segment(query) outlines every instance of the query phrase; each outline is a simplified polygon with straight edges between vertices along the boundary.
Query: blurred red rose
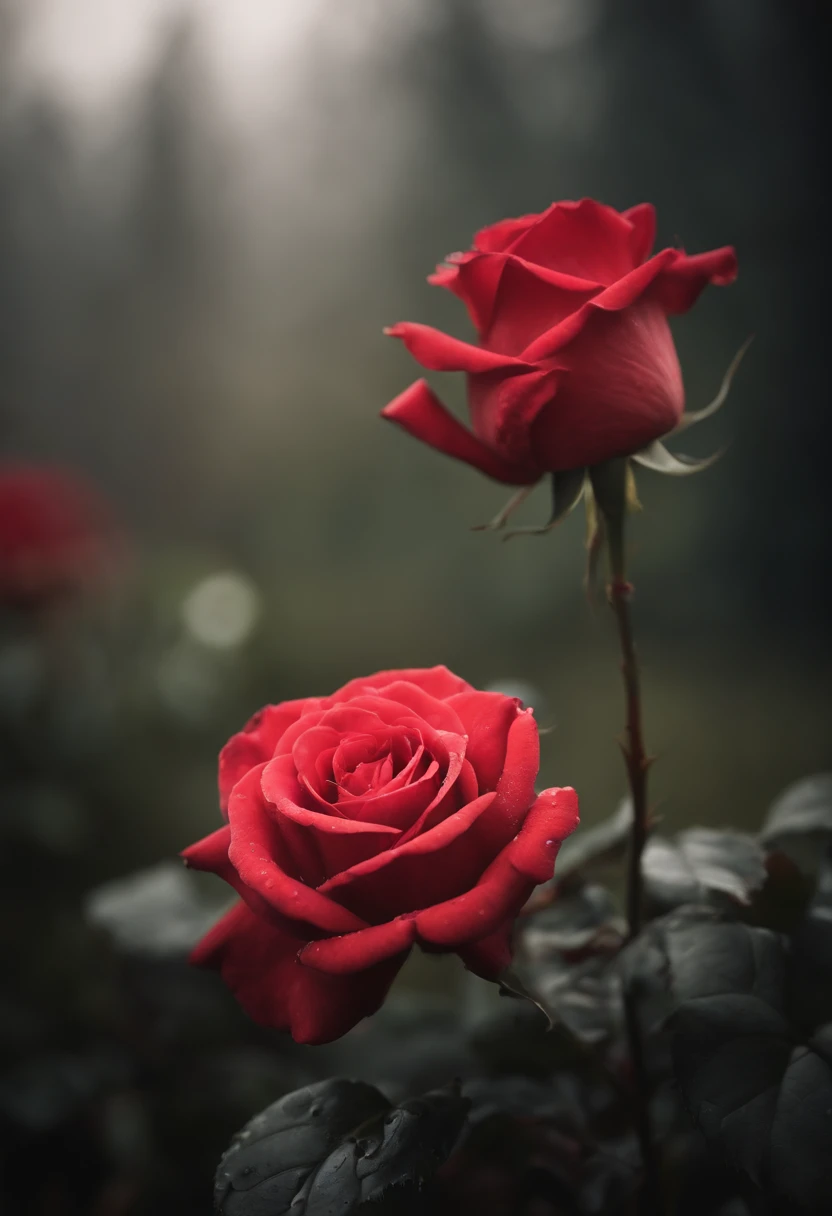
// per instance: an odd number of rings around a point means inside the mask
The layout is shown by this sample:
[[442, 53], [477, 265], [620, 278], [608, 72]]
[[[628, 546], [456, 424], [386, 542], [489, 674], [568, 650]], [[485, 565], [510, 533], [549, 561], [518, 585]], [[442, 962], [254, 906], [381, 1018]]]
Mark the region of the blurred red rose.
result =
[[243, 896], [194, 950], [192, 962], [217, 968], [250, 1015], [263, 1024], [289, 1030], [298, 1042], [320, 1043], [335, 1039], [378, 1008], [413, 944], [435, 952], [457, 952], [469, 970], [494, 980], [510, 962], [512, 922], [535, 886], [551, 878], [559, 845], [578, 823], [577, 798], [572, 789], [550, 789], [534, 795], [539, 759], [538, 733], [532, 712], [501, 693], [478, 691], [442, 666], [434, 668], [382, 672], [350, 682], [330, 697], [291, 701], [263, 709], [222, 750], [219, 769], [220, 796], [228, 824], [183, 852], [191, 867], [216, 872]]
[[428, 281], [451, 290], [465, 302], [479, 337], [474, 345], [423, 325], [403, 321], [386, 332], [402, 339], [417, 361], [430, 370], [467, 372], [472, 433], [447, 411], [424, 380], [419, 380], [382, 410], [383, 415], [438, 450], [470, 464], [499, 481], [517, 485], [533, 484], [545, 473], [587, 467], [635, 453], [674, 429], [685, 407], [682, 377], [667, 316], [690, 309], [707, 283], [728, 284], [737, 276], [736, 256], [731, 247], [693, 256], [669, 247], [650, 257], [655, 231], [655, 208], [645, 203], [621, 213], [590, 199], [552, 204], [545, 212], [503, 221], [476, 233], [472, 251], [451, 255]]
[[90, 486], [70, 472], [54, 468], [31, 466], [8, 466], [0, 469], [0, 601], [26, 606], [42, 603], [69, 591], [76, 590], [98, 577], [109, 564], [115, 553], [115, 536], [106, 506]]

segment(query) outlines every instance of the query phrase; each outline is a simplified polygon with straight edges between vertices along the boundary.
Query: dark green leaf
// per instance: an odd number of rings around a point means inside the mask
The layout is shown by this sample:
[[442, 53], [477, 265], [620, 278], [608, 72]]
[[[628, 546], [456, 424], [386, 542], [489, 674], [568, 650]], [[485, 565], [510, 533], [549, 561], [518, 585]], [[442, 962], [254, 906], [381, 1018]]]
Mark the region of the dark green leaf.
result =
[[832, 1019], [832, 850], [827, 850], [819, 872], [816, 891], [805, 917], [793, 936], [789, 965], [789, 1003], [794, 1021], [807, 1031]]
[[223, 1216], [283, 1216], [349, 1216], [364, 1202], [377, 1200], [389, 1186], [423, 1183], [447, 1157], [459, 1135], [469, 1103], [454, 1090], [436, 1091], [392, 1107], [378, 1090], [359, 1081], [328, 1080], [288, 1094], [252, 1120], [235, 1139], [219, 1164], [215, 1189], [215, 1208]]
[[620, 947], [625, 927], [608, 892], [598, 885], [586, 885], [574, 892], [561, 895], [549, 908], [530, 919], [524, 927], [518, 946], [515, 968], [527, 988], [555, 1022], [561, 1021], [576, 1035], [589, 1042], [602, 1040], [612, 1034], [618, 1023], [620, 1004], [620, 979], [608, 960]]
[[476, 1079], [464, 1083], [463, 1094], [472, 1102], [468, 1122], [473, 1126], [496, 1114], [553, 1119], [566, 1121], [582, 1129], [589, 1115], [589, 1104], [583, 1101], [582, 1083], [575, 1074], [562, 1069], [554, 1076], [543, 1081], [524, 1076], [511, 1075]]
[[784, 1013], [785, 940], [767, 930], [737, 923], [704, 923], [677, 927], [664, 935], [672, 989], [680, 1003], [669, 1020], [674, 1070], [684, 1102], [706, 1137], [719, 1143], [732, 1163], [744, 1170], [757, 1185], [795, 1213], [822, 1213], [832, 1188], [832, 1073], [824, 1053], [826, 1040], [822, 1032], [806, 1046], [800, 1044]]
[[794, 1198], [809, 1212], [828, 1212], [832, 1188], [832, 1070], [827, 1059], [813, 1050], [797, 1049], [793, 1054], [781, 1085], [770, 1134], [771, 1152], [771, 1174], [777, 1191]]
[[785, 964], [785, 949], [783, 941], [779, 936], [767, 930], [735, 922], [703, 921], [674, 924], [665, 935], [672, 990], [675, 1000], [683, 1002], [725, 994], [753, 996], [779, 1011], [782, 1007]]
[[819, 840], [825, 841], [832, 837], [832, 773], [823, 773], [805, 778], [788, 787], [771, 806], [760, 835], [761, 840], [766, 847], [780, 846], [797, 860], [811, 868]]
[[643, 853], [642, 868], [648, 897], [655, 905], [664, 908], [705, 901], [713, 897], [727, 896], [730, 900], [746, 905], [750, 903], [752, 894], [764, 885], [767, 875], [763, 850], [752, 836], [739, 832], [700, 828], [694, 828], [680, 833], [671, 840], [659, 837], [652, 837]]

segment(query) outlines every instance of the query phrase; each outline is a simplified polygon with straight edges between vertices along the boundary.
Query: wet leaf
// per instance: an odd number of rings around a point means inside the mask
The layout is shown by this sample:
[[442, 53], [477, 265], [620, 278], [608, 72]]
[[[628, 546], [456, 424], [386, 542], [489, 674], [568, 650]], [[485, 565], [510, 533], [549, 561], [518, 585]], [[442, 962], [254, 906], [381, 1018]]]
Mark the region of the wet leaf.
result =
[[534, 916], [523, 927], [518, 945], [515, 967], [523, 982], [553, 1021], [563, 1022], [572, 1033], [587, 1042], [598, 1042], [614, 1033], [620, 1018], [620, 978], [609, 962], [622, 943], [625, 926], [609, 893], [599, 885], [585, 885], [577, 891], [562, 895], [545, 911]]
[[392, 1186], [423, 1184], [449, 1155], [463, 1126], [469, 1102], [454, 1088], [435, 1091], [393, 1107], [377, 1089], [359, 1081], [327, 1080], [286, 1095], [253, 1119], [235, 1139], [219, 1164], [215, 1187], [215, 1210], [223, 1216], [350, 1216], [364, 1203], [375, 1202]]
[[753, 893], [762, 888], [767, 878], [764, 852], [756, 839], [746, 833], [700, 828], [694, 828], [680, 833], [672, 839], [654, 837], [649, 840], [643, 855], [642, 867], [648, 899], [662, 908], [707, 901], [712, 895], [723, 896], [743, 905], [750, 904]]
[[766, 847], [780, 846], [792, 856], [795, 846], [805, 846], [794, 854], [796, 860], [811, 863], [819, 840], [826, 840], [832, 837], [832, 772], [809, 776], [787, 787], [771, 806], [760, 834], [761, 840]]
[[682, 926], [664, 935], [672, 987], [679, 1004], [668, 1021], [674, 1070], [683, 1100], [706, 1138], [718, 1142], [732, 1163], [743, 1170], [764, 1192], [789, 1205], [789, 1212], [821, 1213], [832, 1189], [832, 1156], [828, 1151], [832, 1129], [832, 1072], [823, 1052], [823, 1034], [801, 1045], [784, 1012], [785, 940], [767, 930], [737, 923], [717, 923]]

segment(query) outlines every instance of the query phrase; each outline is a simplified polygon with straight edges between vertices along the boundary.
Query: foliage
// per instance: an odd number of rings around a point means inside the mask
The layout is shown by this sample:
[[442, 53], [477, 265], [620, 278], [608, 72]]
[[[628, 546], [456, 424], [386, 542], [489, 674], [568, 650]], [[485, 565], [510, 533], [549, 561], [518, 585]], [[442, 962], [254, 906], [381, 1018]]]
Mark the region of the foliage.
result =
[[[567, 847], [558, 886], [539, 888], [518, 928], [517, 982], [505, 990], [527, 991], [553, 1021], [550, 1031], [533, 1003], [513, 1000], [468, 1028], [474, 1074], [461, 1089], [470, 1106], [464, 1128], [450, 1159], [413, 1203], [390, 1211], [600, 1213], [630, 1211], [641, 1172], [631, 1118], [633, 1076], [624, 1033], [623, 996], [635, 999], [646, 1045], [653, 1128], [661, 1146], [663, 1200], [672, 1216], [712, 1213], [820, 1214], [832, 1192], [832, 1158], [828, 1152], [832, 1078], [832, 853], [808, 876], [778, 850], [769, 827], [791, 838], [819, 830], [817, 807], [827, 779], [815, 778], [780, 796], [761, 835], [695, 828], [670, 839], [653, 838], [643, 860], [651, 915], [638, 937], [628, 941], [615, 897], [594, 878], [614, 863], [627, 822], [626, 807]], [[442, 1139], [448, 1112], [429, 1094], [420, 1107], [423, 1135]], [[220, 1207], [231, 1216], [259, 1216], [268, 1210], [234, 1191], [235, 1206]], [[351, 1211], [357, 1184], [350, 1169], [331, 1210]], [[342, 1134], [336, 1119], [326, 1153]], [[271, 1159], [289, 1169], [291, 1152]], [[403, 1157], [388, 1180], [410, 1168]]]

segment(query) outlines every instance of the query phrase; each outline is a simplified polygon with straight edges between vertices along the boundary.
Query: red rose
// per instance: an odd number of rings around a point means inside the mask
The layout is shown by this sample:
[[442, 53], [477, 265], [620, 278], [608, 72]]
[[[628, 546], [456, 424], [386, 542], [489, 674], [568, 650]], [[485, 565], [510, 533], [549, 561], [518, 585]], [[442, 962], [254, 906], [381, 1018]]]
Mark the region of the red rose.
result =
[[655, 231], [655, 208], [645, 203], [622, 213], [589, 199], [554, 204], [541, 214], [501, 221], [477, 233], [472, 251], [451, 255], [428, 281], [451, 290], [465, 302], [480, 339], [475, 346], [418, 323], [399, 323], [386, 332], [402, 339], [417, 361], [430, 370], [467, 372], [473, 434], [446, 410], [424, 380], [417, 381], [381, 412], [419, 439], [505, 483], [529, 486], [545, 473], [584, 468], [639, 451], [675, 428], [683, 412], [684, 396], [681, 372], [666, 316], [690, 309], [707, 283], [728, 284], [736, 278], [736, 256], [731, 247], [693, 256], [669, 247], [650, 257]]
[[559, 845], [578, 823], [577, 798], [572, 789], [552, 789], [534, 795], [539, 756], [537, 727], [531, 710], [501, 693], [478, 691], [442, 667], [383, 672], [350, 682], [330, 697], [298, 700], [264, 708], [221, 751], [219, 770], [220, 797], [229, 823], [182, 854], [192, 867], [216, 872], [243, 897], [194, 949], [192, 962], [218, 968], [249, 1014], [262, 1024], [290, 1030], [296, 1041], [318, 1043], [335, 1039], [378, 1008], [413, 944], [434, 952], [457, 952], [469, 970], [494, 980], [510, 962], [512, 922], [535, 886], [550, 879]]
[[48, 601], [64, 592], [76, 589], [98, 576], [115, 554], [115, 535], [105, 505], [87, 484], [64, 470], [41, 467], [13, 466], [0, 470], [0, 600], [27, 605]]

